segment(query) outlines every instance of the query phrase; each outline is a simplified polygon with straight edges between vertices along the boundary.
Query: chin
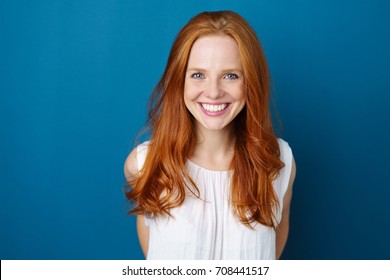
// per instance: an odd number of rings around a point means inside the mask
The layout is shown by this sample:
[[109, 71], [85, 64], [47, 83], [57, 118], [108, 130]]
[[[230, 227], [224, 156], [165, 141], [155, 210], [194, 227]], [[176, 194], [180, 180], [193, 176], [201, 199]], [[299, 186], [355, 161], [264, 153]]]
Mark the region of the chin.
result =
[[216, 131], [223, 130], [230, 126], [227, 124], [201, 124], [203, 128], [208, 129], [206, 130]]

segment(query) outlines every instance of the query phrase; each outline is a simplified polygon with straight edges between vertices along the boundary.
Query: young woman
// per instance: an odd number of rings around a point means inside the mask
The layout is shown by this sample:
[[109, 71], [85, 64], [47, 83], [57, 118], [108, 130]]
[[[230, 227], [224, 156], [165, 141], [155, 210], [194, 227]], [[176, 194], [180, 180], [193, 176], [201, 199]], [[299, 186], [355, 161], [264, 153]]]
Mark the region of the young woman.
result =
[[129, 213], [137, 214], [137, 228], [140, 244], [147, 259], [274, 259], [280, 257], [288, 236], [290, 203], [295, 172], [295, 165], [291, 150], [288, 144], [274, 135], [268, 106], [269, 92], [269, 76], [265, 56], [254, 31], [242, 17], [232, 11], [203, 12], [190, 20], [179, 33], [173, 45], [164, 74], [151, 96], [149, 119], [151, 134], [150, 141], [141, 144], [132, 151], [125, 162], [125, 175], [131, 188], [125, 195], [135, 206]]

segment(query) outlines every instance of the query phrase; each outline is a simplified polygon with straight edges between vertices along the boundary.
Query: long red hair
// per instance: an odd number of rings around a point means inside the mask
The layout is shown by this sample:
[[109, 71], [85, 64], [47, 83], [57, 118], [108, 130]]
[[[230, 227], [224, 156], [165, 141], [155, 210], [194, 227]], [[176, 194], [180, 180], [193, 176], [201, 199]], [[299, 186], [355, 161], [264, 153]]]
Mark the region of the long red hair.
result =
[[191, 19], [180, 31], [173, 44], [163, 76], [154, 90], [150, 99], [148, 125], [151, 131], [151, 139], [144, 165], [136, 178], [128, 183], [133, 187], [126, 194], [127, 198], [135, 204], [130, 214], [144, 214], [153, 216], [170, 215], [170, 209], [181, 205], [185, 200], [188, 190], [198, 195], [198, 191], [186, 168], [186, 162], [193, 153], [196, 138], [194, 120], [192, 116], [186, 108], [183, 95], [185, 74], [188, 60], [193, 43], [201, 36], [217, 34], [222, 34], [232, 37], [237, 42], [243, 69], [244, 84], [245, 106], [234, 121], [234, 126], [236, 138], [234, 155], [230, 165], [232, 172], [232, 183], [231, 202], [234, 212], [243, 224], [250, 226], [255, 222], [275, 228], [274, 210], [278, 203], [272, 184], [284, 164], [279, 158], [280, 154], [278, 143], [272, 127], [269, 106], [269, 92], [270, 84], [268, 68], [263, 50], [254, 30], [239, 14], [229, 11], [220, 11], [216, 12], [204, 12]]

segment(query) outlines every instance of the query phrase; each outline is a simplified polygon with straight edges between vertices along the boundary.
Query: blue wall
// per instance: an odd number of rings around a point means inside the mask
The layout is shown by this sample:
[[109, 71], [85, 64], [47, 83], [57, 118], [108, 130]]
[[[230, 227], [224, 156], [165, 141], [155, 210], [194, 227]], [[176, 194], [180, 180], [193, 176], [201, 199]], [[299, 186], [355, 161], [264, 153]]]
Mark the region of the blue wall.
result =
[[390, 182], [390, 148], [390, 114], [388, 109], [390, 102], [390, 6], [388, 1], [264, 1], [145, 1], [115, 0], [33, 1], [1, 0], [0, 8], [0, 259], [136, 259], [142, 257], [135, 233], [134, 218], [126, 215], [128, 208], [123, 195], [123, 161], [133, 145], [134, 138], [145, 122], [147, 97], [162, 73], [174, 37], [191, 16], [203, 10], [233, 9], [243, 15], [257, 31], [264, 45], [272, 75], [274, 100], [284, 127], [282, 136], [293, 148], [298, 168], [292, 208], [290, 237], [283, 257], [289, 259], [390, 259]]

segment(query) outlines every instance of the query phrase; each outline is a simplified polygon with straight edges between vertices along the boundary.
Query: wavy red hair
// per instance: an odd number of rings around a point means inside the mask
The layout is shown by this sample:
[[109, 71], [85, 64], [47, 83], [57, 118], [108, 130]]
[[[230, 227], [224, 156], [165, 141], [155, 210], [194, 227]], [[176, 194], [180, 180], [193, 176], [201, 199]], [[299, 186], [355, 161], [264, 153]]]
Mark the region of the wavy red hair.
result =
[[151, 139], [145, 162], [138, 176], [132, 181], [128, 182], [133, 188], [126, 193], [127, 198], [135, 204], [130, 214], [145, 214], [153, 216], [169, 215], [170, 209], [181, 205], [185, 200], [188, 190], [198, 195], [198, 191], [186, 168], [186, 162], [191, 156], [195, 146], [195, 132], [194, 119], [186, 108], [183, 95], [185, 74], [188, 60], [193, 43], [201, 36], [217, 34], [222, 34], [232, 37], [237, 43], [242, 64], [245, 89], [244, 90], [246, 105], [236, 118], [234, 127], [236, 136], [234, 156], [230, 165], [232, 171], [232, 183], [231, 202], [234, 212], [243, 224], [250, 226], [255, 222], [275, 228], [274, 209], [279, 206], [272, 184], [283, 164], [279, 157], [280, 153], [278, 143], [272, 127], [269, 106], [270, 79], [265, 56], [256, 34], [249, 24], [239, 14], [229, 11], [219, 11], [217, 12], [203, 12], [191, 19], [181, 30], [175, 40], [169, 56], [166, 68], [150, 99], [148, 125], [151, 131]]

